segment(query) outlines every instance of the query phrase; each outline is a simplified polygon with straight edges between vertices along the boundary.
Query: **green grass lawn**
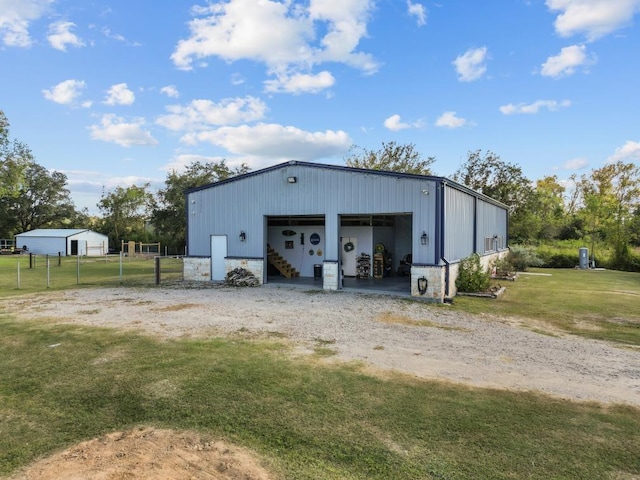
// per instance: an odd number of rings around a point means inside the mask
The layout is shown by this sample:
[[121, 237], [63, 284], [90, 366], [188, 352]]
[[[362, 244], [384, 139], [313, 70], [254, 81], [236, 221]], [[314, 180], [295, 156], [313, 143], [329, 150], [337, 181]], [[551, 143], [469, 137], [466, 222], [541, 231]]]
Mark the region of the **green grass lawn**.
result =
[[254, 449], [282, 479], [589, 479], [594, 478], [631, 479], [640, 474], [640, 409], [564, 401], [533, 394], [476, 389], [403, 377], [381, 379], [362, 373], [355, 365], [327, 366], [312, 360], [293, 360], [282, 343], [233, 339], [157, 341], [152, 338], [105, 329], [17, 321], [2, 316], [0, 326], [0, 476], [8, 475], [35, 459], [84, 440], [114, 431], [147, 425], [159, 428], [188, 429]]
[[[240, 338], [158, 341], [146, 336], [106, 329], [49, 324], [44, 321], [18, 321], [2, 312], [2, 302], [11, 302], [10, 295], [47, 290], [40, 279], [19, 291], [11, 284], [17, 258], [0, 258], [0, 476], [6, 476], [42, 456], [105, 433], [146, 425], [159, 428], [188, 429], [253, 449], [268, 461], [270, 468], [283, 479], [597, 479], [631, 480], [640, 476], [640, 408], [571, 402], [534, 394], [470, 388], [442, 382], [429, 382], [402, 376], [379, 378], [364, 373], [355, 365], [326, 366], [321, 362], [323, 350], [305, 361], [291, 357], [286, 343], [244, 340]], [[567, 332], [639, 346], [640, 274], [602, 271], [536, 270], [553, 276], [521, 276], [515, 283], [504, 282], [508, 291], [497, 300], [460, 297], [454, 301], [454, 309], [534, 320]], [[119, 285], [118, 262], [87, 262], [83, 285]], [[54, 288], [76, 287], [75, 259], [50, 272], [59, 279]], [[131, 262], [132, 278], [135, 265], [146, 279], [149, 262]], [[30, 274], [42, 276], [39, 265]]]
[[[81, 257], [79, 262], [77, 257], [49, 257], [49, 266], [48, 270], [46, 256], [38, 256], [30, 263], [29, 255], [0, 255], [0, 298], [13, 295], [46, 290], [57, 290], [71, 288], [102, 285], [153, 285], [155, 282], [153, 258], [131, 258], [125, 257], [121, 264], [119, 256], [99, 257]], [[182, 263], [180, 259], [167, 257], [162, 259], [162, 281], [182, 279]]]
[[531, 273], [538, 273], [546, 275], [520, 275], [516, 282], [500, 281], [507, 291], [496, 300], [467, 297], [455, 297], [454, 308], [474, 313], [488, 313], [502, 317], [507, 316], [533, 320], [536, 324], [545, 323], [556, 329], [590, 338], [607, 340], [640, 347], [640, 274], [636, 273], [602, 270], [546, 269], [531, 269]]

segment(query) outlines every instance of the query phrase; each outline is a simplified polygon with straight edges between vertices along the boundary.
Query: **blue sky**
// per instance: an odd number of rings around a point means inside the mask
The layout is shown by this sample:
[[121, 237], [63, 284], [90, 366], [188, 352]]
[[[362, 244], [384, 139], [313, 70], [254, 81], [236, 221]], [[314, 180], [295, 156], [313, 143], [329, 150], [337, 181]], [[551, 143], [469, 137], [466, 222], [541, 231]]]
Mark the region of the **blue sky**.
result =
[[160, 186], [171, 168], [179, 170], [193, 160], [216, 161], [225, 158], [230, 166], [246, 162], [253, 170], [292, 159], [340, 164], [352, 144], [375, 150], [384, 142], [413, 143], [423, 155], [437, 157], [433, 173], [450, 177], [465, 160], [469, 151], [490, 149], [506, 161], [519, 164], [532, 180], [555, 174], [562, 180], [618, 160], [640, 163], [640, 0], [305, 0], [232, 0], [200, 2], [160, 0], [0, 0], [0, 107], [11, 122], [11, 136], [29, 145], [40, 165], [66, 173], [75, 204], [94, 213], [102, 190], [148, 182]]

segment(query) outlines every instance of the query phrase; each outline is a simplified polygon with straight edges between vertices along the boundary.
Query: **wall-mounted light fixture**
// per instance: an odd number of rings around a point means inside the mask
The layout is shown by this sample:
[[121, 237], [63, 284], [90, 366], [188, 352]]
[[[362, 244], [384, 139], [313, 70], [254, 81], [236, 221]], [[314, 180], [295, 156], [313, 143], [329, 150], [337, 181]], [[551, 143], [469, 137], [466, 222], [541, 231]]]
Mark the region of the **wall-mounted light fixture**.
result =
[[426, 278], [423, 276], [417, 279], [418, 290], [420, 294], [420, 295], [424, 295], [427, 291], [428, 282]]
[[297, 183], [297, 177], [293, 176], [289, 176], [288, 178], [287, 176], [287, 181], [289, 184], [293, 184]]
[[246, 241], [246, 233], [243, 231], [241, 231], [239, 235], [240, 242], [241, 241], [243, 242]]
[[420, 238], [420, 240], [422, 245], [427, 245], [428, 241], [428, 236], [426, 232], [424, 230]]

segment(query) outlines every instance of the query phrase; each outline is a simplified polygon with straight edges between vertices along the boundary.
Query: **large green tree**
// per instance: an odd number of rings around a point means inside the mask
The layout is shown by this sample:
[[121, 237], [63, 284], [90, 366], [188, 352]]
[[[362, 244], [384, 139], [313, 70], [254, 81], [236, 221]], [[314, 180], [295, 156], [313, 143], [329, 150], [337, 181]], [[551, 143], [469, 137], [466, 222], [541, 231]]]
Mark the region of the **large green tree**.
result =
[[9, 121], [0, 109], [0, 236], [4, 238], [28, 230], [46, 227], [52, 228], [66, 226], [72, 226], [78, 215], [70, 198], [66, 177], [62, 172], [50, 171], [36, 163], [28, 146], [20, 141], [10, 139], [9, 130]]
[[546, 176], [536, 181], [534, 202], [535, 202], [533, 214], [538, 217], [540, 228], [538, 234], [538, 238], [542, 240], [556, 239], [567, 222], [567, 218], [565, 206], [565, 187], [559, 183], [557, 176], [552, 176]]
[[9, 130], [10, 124], [3, 111], [0, 109], [0, 198], [18, 195], [19, 186], [24, 180], [23, 176], [26, 168], [29, 164], [33, 162], [33, 157], [29, 148], [24, 144], [16, 140], [11, 140]]
[[101, 198], [97, 205], [102, 215], [99, 227], [100, 232], [109, 235], [111, 245], [119, 245], [123, 241], [146, 241], [146, 225], [150, 215], [154, 196], [149, 191], [149, 182], [141, 186], [133, 185], [126, 187], [119, 186], [109, 191], [103, 191]]
[[480, 150], [468, 152], [467, 161], [453, 174], [453, 179], [472, 189], [488, 196], [503, 203], [509, 207], [510, 220], [509, 225], [509, 238], [517, 242], [528, 241], [536, 239], [541, 227], [540, 220], [535, 214], [536, 197], [532, 182], [524, 176], [520, 166], [503, 161], [497, 154], [490, 151], [484, 153]]
[[586, 232], [590, 238], [592, 255], [599, 240], [604, 240], [613, 250], [612, 267], [623, 269], [628, 268], [631, 256], [629, 246], [633, 238], [633, 226], [635, 210], [640, 206], [640, 168], [634, 164], [618, 161], [592, 171], [590, 176], [583, 175], [577, 185], [582, 197], [582, 205], [581, 214], [585, 220]]
[[185, 167], [184, 171], [180, 172], [173, 170], [168, 173], [164, 188], [157, 192], [156, 199], [151, 216], [151, 221], [156, 233], [161, 239], [163, 243], [173, 249], [177, 253], [182, 251], [186, 242], [185, 234], [186, 226], [185, 190], [205, 185], [226, 179], [230, 177], [248, 172], [248, 166], [244, 164], [239, 167], [232, 169], [223, 161], [215, 162], [193, 162]]
[[430, 167], [435, 161], [435, 157], [425, 157], [417, 151], [414, 144], [398, 144], [394, 141], [386, 143], [383, 141], [382, 146], [379, 150], [370, 150], [353, 145], [344, 159], [347, 166], [351, 167], [385, 171], [390, 171], [421, 175], [432, 175]]
[[15, 194], [5, 196], [0, 199], [0, 209], [5, 215], [5, 226], [10, 228], [16, 233], [27, 231], [39, 228], [57, 228], [70, 225], [68, 224], [76, 215], [75, 207], [70, 197], [70, 192], [66, 187], [68, 178], [63, 173], [55, 171], [51, 172], [35, 162], [30, 162], [23, 170], [20, 180], [14, 183], [13, 187]]

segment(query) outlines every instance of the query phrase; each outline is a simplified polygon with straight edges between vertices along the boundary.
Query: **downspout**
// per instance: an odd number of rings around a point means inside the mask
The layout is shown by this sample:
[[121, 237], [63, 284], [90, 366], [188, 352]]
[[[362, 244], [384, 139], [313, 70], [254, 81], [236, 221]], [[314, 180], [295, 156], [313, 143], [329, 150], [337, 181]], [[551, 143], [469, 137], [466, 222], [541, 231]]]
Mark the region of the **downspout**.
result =
[[505, 235], [506, 239], [505, 242], [505, 246], [508, 250], [509, 246], [509, 234], [510, 224], [510, 220], [509, 209], [505, 210], [506, 216], [506, 230]]
[[188, 249], [189, 241], [188, 243], [189, 231], [190, 216], [189, 207], [189, 194], [185, 193], [185, 207], [186, 223], [185, 228], [185, 245], [184, 256], [188, 256]]
[[443, 262], [445, 263], [445, 289], [443, 297], [443, 302], [449, 295], [449, 274], [450, 276], [449, 267], [449, 263], [445, 257], [445, 249], [446, 215], [446, 182], [442, 181], [440, 185], [440, 191], [438, 195], [439, 201], [439, 216], [441, 220], [436, 228], [439, 230], [437, 231], [438, 245], [436, 251], [436, 259], [439, 259], [438, 263]]
[[435, 230], [434, 253], [434, 265], [436, 264], [436, 260], [444, 256], [443, 251], [443, 237], [445, 217], [444, 208], [444, 182], [438, 181], [436, 190], [435, 209]]
[[478, 200], [477, 196], [474, 196], [474, 207], [473, 230], [473, 252], [474, 252], [478, 253], [477, 238], [478, 215], [478, 207], [477, 209]]

